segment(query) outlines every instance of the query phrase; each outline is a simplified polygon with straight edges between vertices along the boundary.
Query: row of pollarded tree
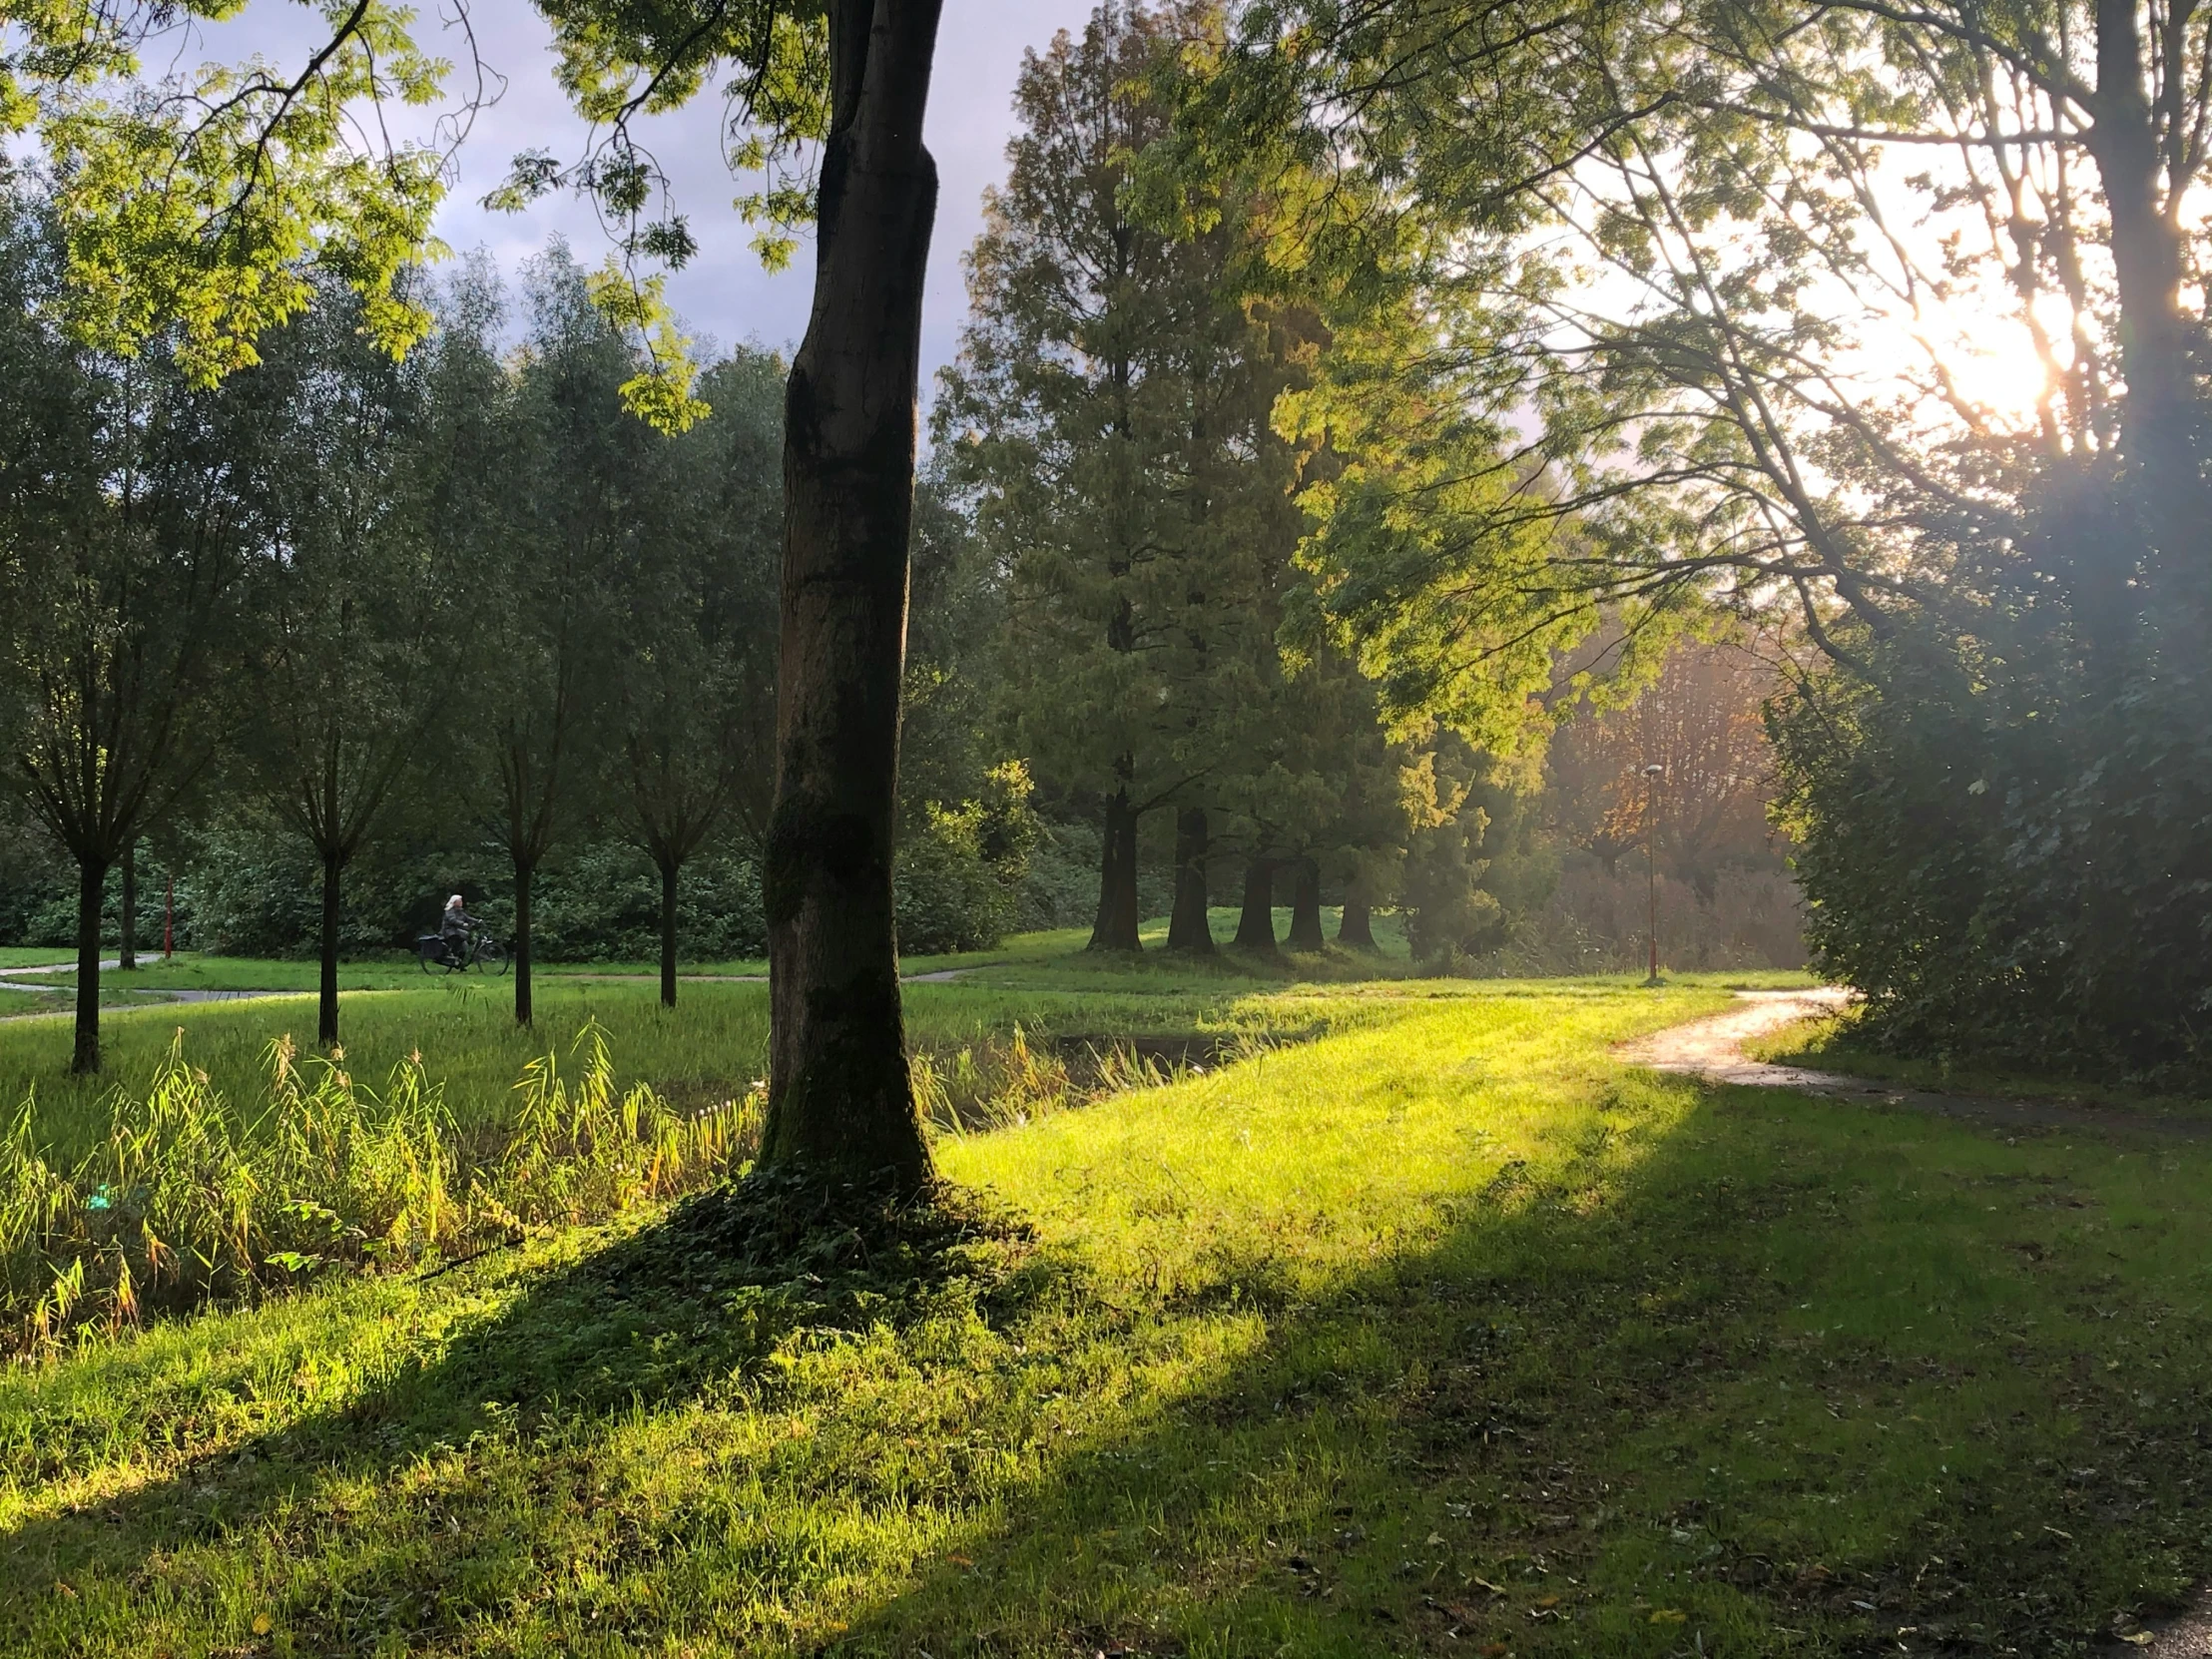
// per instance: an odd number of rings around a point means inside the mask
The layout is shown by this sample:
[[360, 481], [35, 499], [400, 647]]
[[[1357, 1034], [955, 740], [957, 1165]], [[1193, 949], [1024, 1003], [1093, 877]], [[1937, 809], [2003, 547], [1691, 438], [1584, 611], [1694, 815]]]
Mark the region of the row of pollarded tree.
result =
[[766, 824], [777, 580], [780, 405], [776, 360], [743, 351], [710, 367], [701, 384], [715, 412], [678, 437], [656, 431], [621, 406], [637, 356], [589, 303], [582, 275], [558, 248], [531, 267], [516, 349], [501, 351], [502, 295], [479, 269], [422, 297], [437, 320], [429, 338], [398, 362], [363, 338], [358, 300], [326, 282], [303, 313], [262, 337], [258, 362], [209, 387], [194, 385], [165, 339], [131, 358], [84, 348], [45, 320], [41, 204], [26, 194], [8, 203], [6, 347], [26, 396], [11, 405], [17, 444], [42, 458], [36, 482], [0, 502], [10, 542], [40, 550], [11, 567], [0, 679], [31, 813], [80, 873], [77, 1069], [97, 1068], [100, 921], [107, 876], [147, 834], [248, 802], [309, 845], [321, 873], [321, 1041], [337, 1041], [336, 965], [342, 879], [364, 842], [406, 816], [465, 826], [505, 853], [513, 878], [516, 1016], [531, 1018], [531, 892], [536, 871], [557, 843], [594, 823], [636, 838], [663, 876], [664, 994], [671, 996], [680, 870], [712, 834]]

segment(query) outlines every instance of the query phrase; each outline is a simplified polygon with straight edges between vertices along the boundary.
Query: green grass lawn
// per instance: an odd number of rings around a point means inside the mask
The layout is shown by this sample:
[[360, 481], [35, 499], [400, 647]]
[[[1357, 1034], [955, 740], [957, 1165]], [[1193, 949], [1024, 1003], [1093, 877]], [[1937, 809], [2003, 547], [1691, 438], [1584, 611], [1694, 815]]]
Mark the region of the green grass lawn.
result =
[[[1328, 1034], [1215, 1071], [997, 1133], [939, 1140], [943, 1172], [1019, 1223], [904, 1267], [831, 1249], [766, 1280], [724, 1273], [682, 1213], [547, 1237], [444, 1273], [349, 1282], [258, 1310], [209, 1316], [0, 1374], [0, 1653], [25, 1654], [1389, 1654], [2060, 1653], [2173, 1598], [2212, 1561], [2208, 1166], [2203, 1145], [1991, 1134], [1943, 1120], [1629, 1072], [1609, 1056], [1615, 1040], [1722, 1005], [1710, 980], [1645, 993], [1615, 982], [1229, 987], [1194, 977], [1180, 995], [915, 986], [911, 1023], [948, 1036], [1022, 1014], [1265, 1022]], [[687, 996], [685, 1036], [619, 988], [580, 991], [625, 1042], [659, 1029], [671, 1066], [758, 1050], [760, 991]], [[469, 1044], [489, 1032], [421, 993], [359, 1002], [363, 1043]], [[270, 1016], [268, 1005], [200, 1010], [211, 1045]]]

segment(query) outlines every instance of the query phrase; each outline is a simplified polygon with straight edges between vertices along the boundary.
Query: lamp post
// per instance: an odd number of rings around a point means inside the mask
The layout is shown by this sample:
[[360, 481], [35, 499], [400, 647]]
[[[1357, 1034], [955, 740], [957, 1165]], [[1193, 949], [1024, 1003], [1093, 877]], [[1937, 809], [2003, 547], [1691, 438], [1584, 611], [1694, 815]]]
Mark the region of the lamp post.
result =
[[1661, 985], [1657, 939], [1656, 874], [1656, 834], [1658, 820], [1658, 789], [1664, 774], [1664, 766], [1655, 762], [1642, 769], [1646, 781], [1647, 854], [1647, 892], [1649, 963], [1646, 986]]

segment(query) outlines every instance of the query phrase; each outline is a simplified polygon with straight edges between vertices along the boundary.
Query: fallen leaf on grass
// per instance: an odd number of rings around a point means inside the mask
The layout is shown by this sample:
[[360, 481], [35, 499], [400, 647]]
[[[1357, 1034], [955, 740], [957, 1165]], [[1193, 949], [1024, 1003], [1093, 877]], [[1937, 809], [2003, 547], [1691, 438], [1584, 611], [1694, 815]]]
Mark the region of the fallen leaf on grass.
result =
[[1662, 1608], [1654, 1610], [1650, 1615], [1648, 1622], [1653, 1625], [1686, 1623], [1687, 1614], [1684, 1610]]
[[273, 1615], [265, 1611], [256, 1614], [252, 1621], [252, 1632], [258, 1636], [266, 1636], [272, 1632], [275, 1623]]
[[1507, 1590], [1479, 1576], [1474, 1576], [1468, 1581], [1493, 1595], [1502, 1597], [1508, 1594]]
[[2155, 1639], [2154, 1634], [2148, 1630], [2119, 1635], [2117, 1639], [2126, 1644], [2141, 1647], [2150, 1646]]

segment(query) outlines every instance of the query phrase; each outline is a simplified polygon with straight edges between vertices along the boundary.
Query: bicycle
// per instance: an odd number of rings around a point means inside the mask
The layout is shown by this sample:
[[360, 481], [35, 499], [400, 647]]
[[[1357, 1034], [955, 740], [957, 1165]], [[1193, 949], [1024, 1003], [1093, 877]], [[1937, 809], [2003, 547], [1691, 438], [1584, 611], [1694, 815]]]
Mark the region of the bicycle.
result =
[[418, 936], [418, 953], [422, 970], [427, 974], [449, 974], [479, 968], [487, 974], [504, 976], [511, 964], [507, 948], [487, 932], [472, 932], [465, 947], [457, 954], [450, 949], [443, 935]]

